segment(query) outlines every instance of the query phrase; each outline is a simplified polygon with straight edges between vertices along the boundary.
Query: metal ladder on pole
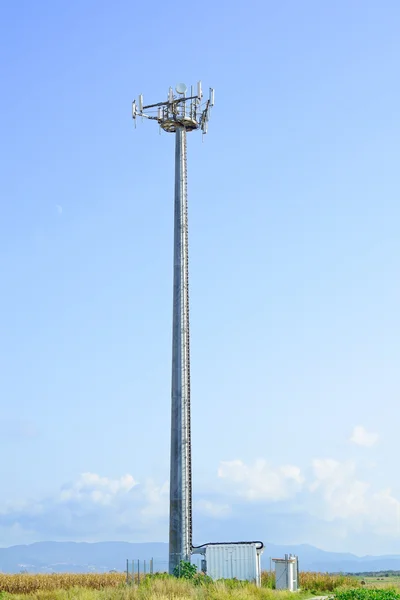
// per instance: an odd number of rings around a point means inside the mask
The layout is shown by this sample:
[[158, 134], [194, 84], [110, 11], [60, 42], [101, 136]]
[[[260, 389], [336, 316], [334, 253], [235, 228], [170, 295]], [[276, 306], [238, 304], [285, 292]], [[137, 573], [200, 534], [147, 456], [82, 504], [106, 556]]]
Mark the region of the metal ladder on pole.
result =
[[188, 235], [188, 209], [187, 186], [187, 142], [186, 131], [184, 131], [183, 140], [184, 179], [185, 197], [185, 252], [186, 260], [185, 269], [186, 291], [185, 290], [186, 317], [187, 321], [185, 325], [186, 340], [185, 341], [187, 374], [187, 402], [186, 413], [187, 421], [186, 425], [187, 431], [187, 453], [186, 457], [187, 475], [187, 489], [186, 489], [188, 505], [187, 524], [188, 532], [187, 530], [188, 549], [190, 554], [192, 548], [192, 464], [191, 441], [191, 412], [190, 381], [190, 321], [189, 298], [189, 274]]

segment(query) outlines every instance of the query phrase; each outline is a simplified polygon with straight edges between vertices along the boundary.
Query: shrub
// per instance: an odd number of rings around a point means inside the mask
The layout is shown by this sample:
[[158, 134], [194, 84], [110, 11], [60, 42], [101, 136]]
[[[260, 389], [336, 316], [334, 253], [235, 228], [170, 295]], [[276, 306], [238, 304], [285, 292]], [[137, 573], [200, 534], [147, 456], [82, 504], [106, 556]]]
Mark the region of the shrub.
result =
[[197, 572], [197, 566], [187, 561], [181, 561], [174, 569], [173, 573], [175, 577], [191, 580], [193, 579]]

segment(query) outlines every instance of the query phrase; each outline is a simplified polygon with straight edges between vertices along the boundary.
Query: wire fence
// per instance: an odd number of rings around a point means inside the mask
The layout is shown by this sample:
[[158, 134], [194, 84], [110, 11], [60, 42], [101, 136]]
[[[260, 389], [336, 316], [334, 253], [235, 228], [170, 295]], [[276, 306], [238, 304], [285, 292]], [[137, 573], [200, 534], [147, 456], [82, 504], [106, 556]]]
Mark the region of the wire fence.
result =
[[[155, 558], [153, 557], [149, 559], [127, 559], [126, 564], [126, 582], [130, 584], [134, 583], [139, 584], [142, 579], [147, 575], [152, 575], [158, 573], [169, 573], [169, 562], [164, 558]], [[198, 571], [200, 571], [202, 566], [201, 561], [202, 556], [198, 555], [199, 556], [192, 556], [191, 563], [196, 566]], [[180, 576], [181, 564], [181, 556], [177, 560], [177, 575]]]

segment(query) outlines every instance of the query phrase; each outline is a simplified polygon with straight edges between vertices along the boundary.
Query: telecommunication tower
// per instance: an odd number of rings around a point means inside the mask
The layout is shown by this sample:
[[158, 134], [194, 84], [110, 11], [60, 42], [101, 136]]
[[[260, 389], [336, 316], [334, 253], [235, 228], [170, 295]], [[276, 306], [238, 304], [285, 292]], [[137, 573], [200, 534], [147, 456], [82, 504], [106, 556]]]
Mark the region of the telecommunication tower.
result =
[[206, 135], [211, 108], [214, 104], [214, 90], [210, 88], [209, 98], [204, 102], [201, 82], [199, 82], [195, 93], [192, 86], [189, 96], [185, 84], [179, 83], [174, 90], [170, 87], [167, 101], [144, 105], [142, 94], [132, 105], [132, 116], [135, 122], [138, 117], [157, 121], [162, 130], [175, 134], [175, 189], [174, 214], [173, 305], [172, 368], [171, 405], [170, 500], [169, 555], [169, 570], [171, 574], [181, 560], [190, 561], [192, 549], [192, 469], [191, 446], [190, 391], [190, 349], [189, 314], [188, 230], [187, 173], [187, 132], [199, 130]]

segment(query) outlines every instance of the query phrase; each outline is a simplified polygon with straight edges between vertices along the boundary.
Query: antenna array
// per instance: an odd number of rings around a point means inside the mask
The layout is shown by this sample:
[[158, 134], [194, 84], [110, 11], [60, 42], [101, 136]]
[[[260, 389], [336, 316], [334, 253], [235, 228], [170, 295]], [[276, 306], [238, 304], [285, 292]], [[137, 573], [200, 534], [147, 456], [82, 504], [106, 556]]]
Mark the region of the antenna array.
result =
[[157, 121], [162, 129], [167, 132], [175, 133], [178, 128], [183, 128], [187, 131], [192, 131], [198, 129], [202, 130], [203, 135], [207, 133], [211, 109], [214, 105], [214, 89], [210, 88], [209, 93], [209, 97], [205, 102], [203, 99], [202, 84], [198, 81], [197, 88], [197, 93], [194, 94], [193, 85], [191, 88], [190, 96], [186, 96], [187, 88], [185, 84], [178, 84], [176, 87], [176, 95], [171, 86], [169, 89], [168, 98], [166, 101], [148, 105], [144, 105], [143, 98], [143, 94], [139, 95], [138, 102], [135, 99], [132, 104], [132, 117], [136, 123], [137, 118], [139, 117]]

